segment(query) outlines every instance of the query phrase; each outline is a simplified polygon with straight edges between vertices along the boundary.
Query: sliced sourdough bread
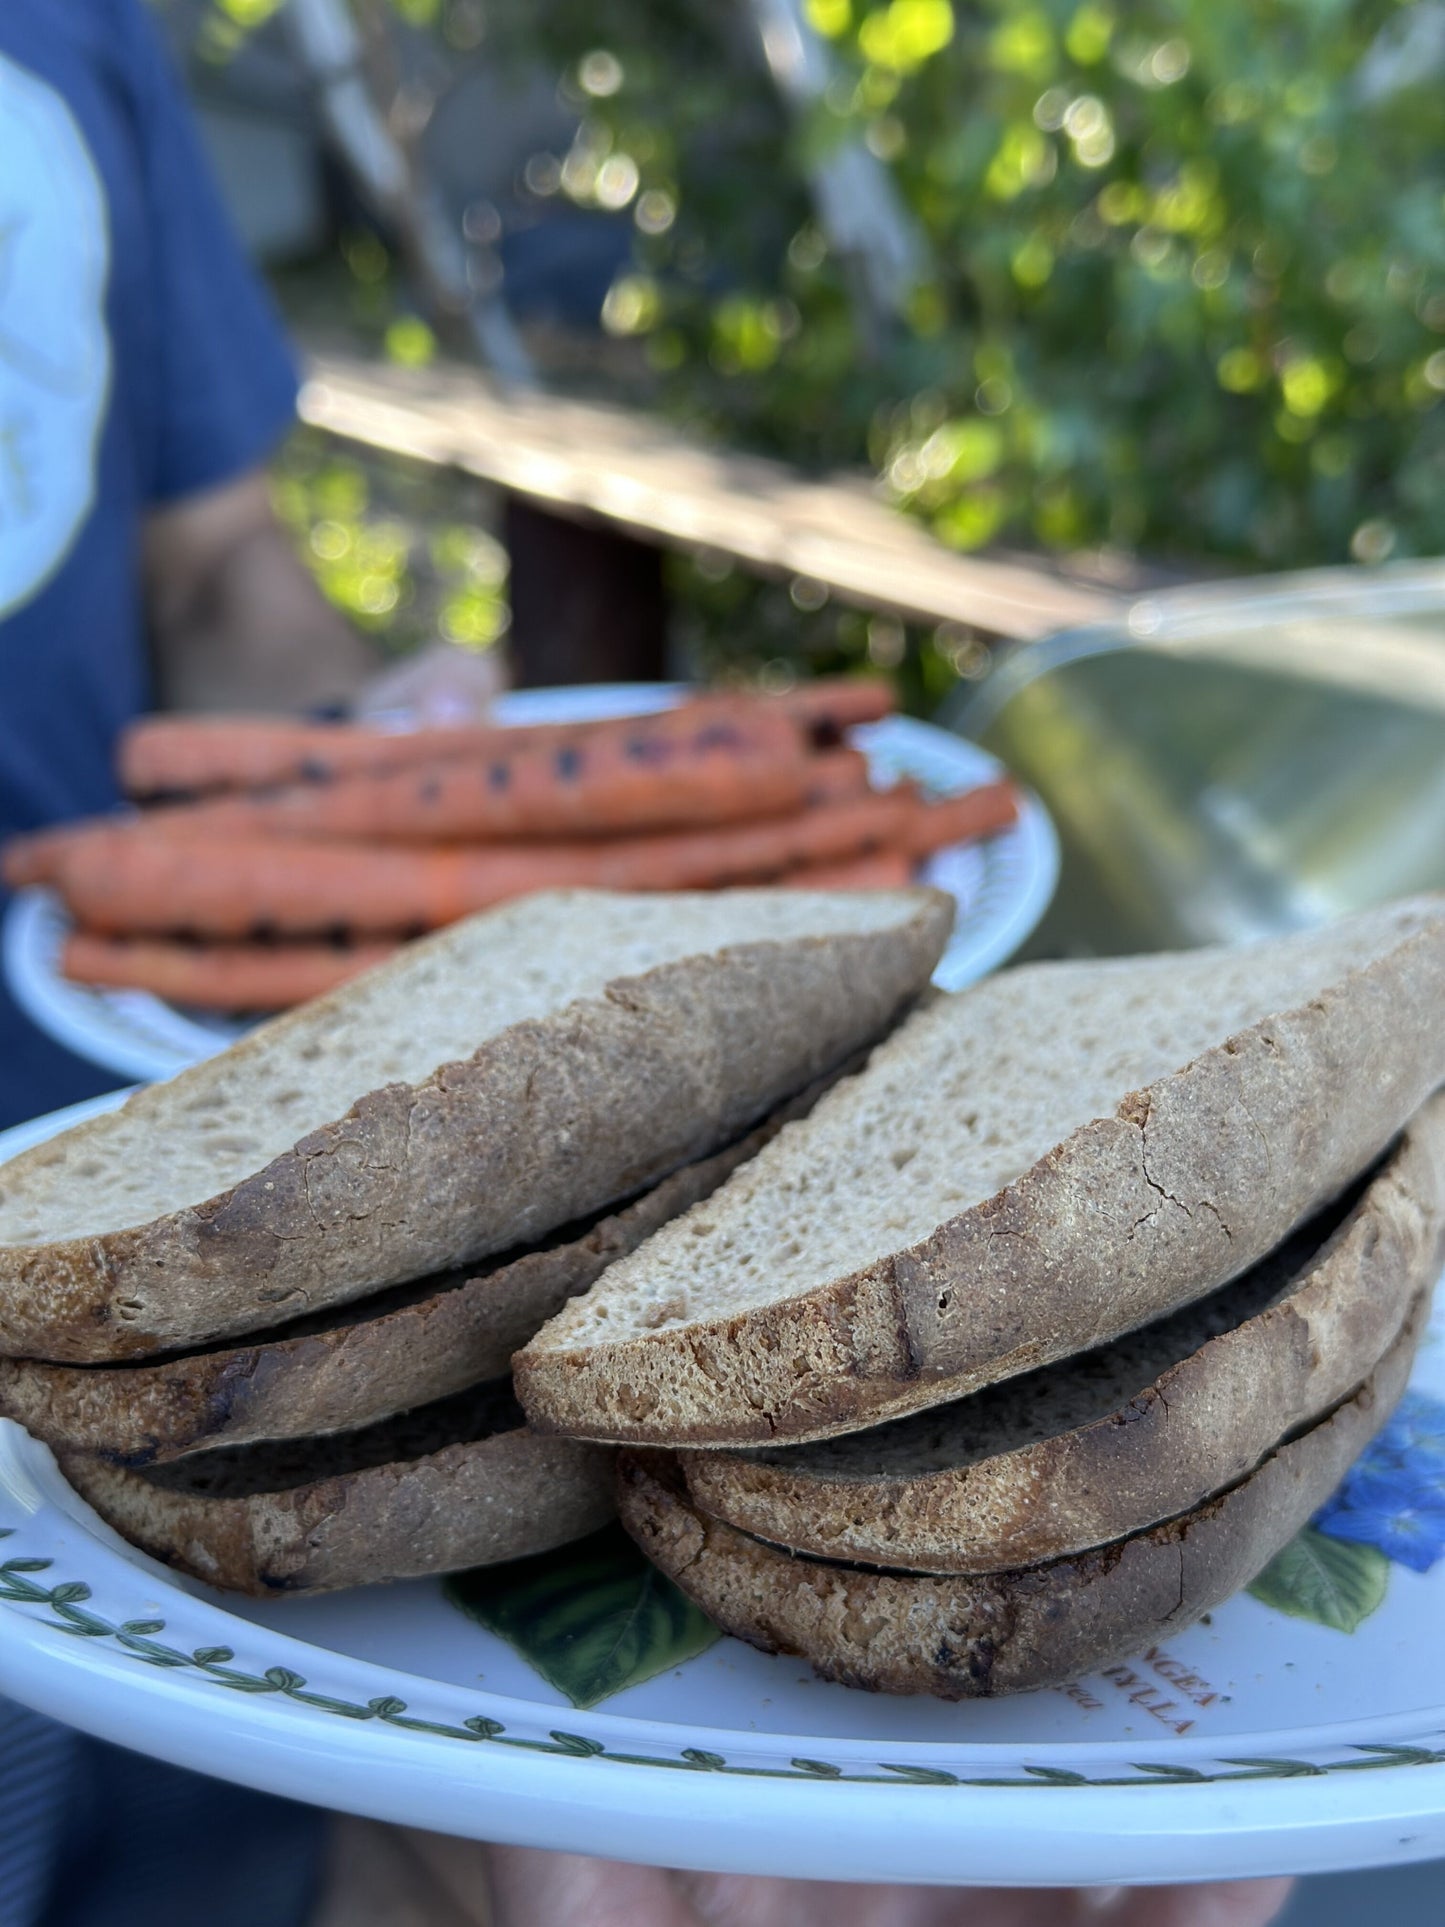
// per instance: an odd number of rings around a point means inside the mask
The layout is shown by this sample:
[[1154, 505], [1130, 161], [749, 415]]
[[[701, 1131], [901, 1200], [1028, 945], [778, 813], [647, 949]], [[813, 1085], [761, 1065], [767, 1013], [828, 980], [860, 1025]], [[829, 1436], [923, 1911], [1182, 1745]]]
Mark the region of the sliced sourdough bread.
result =
[[519, 1393], [534, 1425], [582, 1437], [671, 1445], [738, 1445], [824, 1438], [927, 1407], [1110, 1340], [1199, 1297], [1247, 1269], [1370, 1164], [1445, 1078], [1445, 896], [1392, 905], [1301, 936], [1246, 947], [1106, 962], [1038, 965], [1006, 973], [919, 1011], [869, 1061], [708, 1200], [668, 1226], [552, 1320], [514, 1362]]
[[0, 1358], [0, 1415], [17, 1421], [56, 1450], [81, 1451], [135, 1468], [222, 1446], [353, 1430], [508, 1373], [512, 1356], [558, 1308], [679, 1212], [708, 1195], [792, 1118], [804, 1115], [832, 1079], [822, 1079], [777, 1109], [762, 1125], [713, 1156], [684, 1166], [620, 1210], [561, 1230], [535, 1249], [391, 1288], [358, 1302], [316, 1314], [241, 1345], [196, 1350], [155, 1361], [101, 1366]]
[[605, 1449], [531, 1434], [504, 1380], [358, 1431], [321, 1440], [226, 1448], [144, 1473], [121, 1469], [84, 1455], [59, 1454], [60, 1467], [80, 1495], [120, 1534], [143, 1551], [217, 1586], [257, 1595], [331, 1590], [494, 1563], [549, 1549], [591, 1531], [613, 1515], [611, 1455]]
[[824, 1679], [892, 1693], [928, 1693], [951, 1700], [1004, 1694], [1063, 1683], [1179, 1632], [1248, 1583], [1308, 1520], [1393, 1408], [1408, 1377], [1420, 1321], [1413, 1320], [1368, 1384], [1321, 1423], [1282, 1447], [1245, 1481], [1174, 1520], [1099, 1549], [1005, 1574], [941, 1577], [880, 1571], [812, 1559], [765, 1544], [697, 1510], [688, 1499], [673, 1462], [665, 1454], [627, 1452], [619, 1463], [619, 1510], [623, 1523], [647, 1555], [721, 1627], [765, 1651], [803, 1656]]
[[690, 1503], [756, 1537], [817, 1556], [909, 1571], [987, 1573], [1038, 1563], [1109, 1542], [1178, 1515], [1248, 1475], [1281, 1441], [1321, 1418], [1367, 1377], [1398, 1336], [1413, 1303], [1435, 1284], [1445, 1226], [1445, 1099], [1432, 1099], [1379, 1169], [1234, 1284], [1108, 1347], [986, 1389], [954, 1404], [832, 1441], [744, 1454], [684, 1451], [678, 1459]]
[[925, 985], [952, 923], [952, 903], [936, 891], [874, 893], [753, 891], [651, 897], [579, 891], [537, 895], [455, 926], [329, 995], [265, 1026], [221, 1055], [18, 1157], [0, 1171], [0, 1352], [78, 1362], [142, 1355], [255, 1329], [526, 1242], [634, 1192], [738, 1135], [784, 1097], [883, 1032]]

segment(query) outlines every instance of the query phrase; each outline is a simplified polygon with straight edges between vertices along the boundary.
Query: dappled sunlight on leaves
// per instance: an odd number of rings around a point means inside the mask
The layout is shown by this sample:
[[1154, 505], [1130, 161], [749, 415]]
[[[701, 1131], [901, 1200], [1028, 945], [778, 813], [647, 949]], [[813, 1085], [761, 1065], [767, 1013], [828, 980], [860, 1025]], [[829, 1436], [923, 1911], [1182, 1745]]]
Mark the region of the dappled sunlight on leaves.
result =
[[[640, 129], [653, 143], [639, 165], [637, 263], [614, 287], [612, 322], [644, 337], [664, 402], [687, 422], [809, 464], [871, 459], [905, 506], [953, 545], [1136, 546], [1163, 557], [1213, 556], [1269, 567], [1439, 551], [1445, 535], [1445, 340], [1445, 176], [1431, 85], [1406, 73], [1380, 95], [1359, 81], [1388, 17], [1368, 0], [1323, 9], [1235, 0], [1181, 10], [1168, 0], [1123, 9], [1093, 0], [991, 0], [975, 10], [923, 0], [808, 0], [837, 68], [815, 117], [793, 126], [762, 73], [710, 15], [660, 21], [640, 0], [612, 0], [605, 41], [626, 80], [584, 106], [586, 152], [637, 156]], [[928, 246], [929, 266], [891, 338], [864, 336], [849, 274], [811, 205], [806, 169], [851, 136], [887, 165]], [[496, 38], [568, 65], [596, 41], [598, 16], [576, 0], [530, 9], [498, 0]], [[941, 395], [949, 422], [986, 421], [998, 431], [987, 474], [934, 470], [910, 411], [918, 393]], [[650, 191], [667, 195], [668, 224], [650, 232], [639, 213]], [[981, 368], [978, 352], [992, 343], [1008, 365]], [[645, 304], [630, 295], [636, 273], [649, 279]], [[784, 299], [798, 324], [778, 326]]]
[[[887, 497], [954, 548], [1138, 549], [1151, 559], [1279, 567], [1439, 553], [1445, 544], [1445, 155], [1438, 138], [1438, 79], [1397, 58], [1403, 13], [1385, 1], [1203, 0], [979, 0], [804, 0], [833, 72], [810, 109], [785, 102], [735, 8], [664, 8], [629, 0], [383, 0], [445, 59], [545, 67], [576, 127], [516, 165], [521, 219], [611, 221], [632, 245], [602, 308], [605, 339], [585, 351], [695, 433], [778, 455], [806, 469], [869, 465]], [[442, 633], [485, 647], [505, 625], [505, 586], [495, 557], [430, 544], [421, 519], [312, 447], [304, 476], [283, 465], [277, 484], [303, 549], [329, 595], [392, 648]], [[681, 643], [706, 668], [781, 673], [868, 661], [896, 670], [908, 702], [941, 694], [977, 641], [909, 627], [900, 640], [833, 601], [812, 608], [739, 572], [718, 580], [679, 560]], [[316, 315], [383, 357], [418, 366], [436, 352], [387, 237], [351, 210]], [[865, 275], [845, 221], [827, 217], [817, 173], [851, 145], [889, 178], [923, 243], [921, 271], [891, 320], [859, 298]], [[199, 53], [225, 60], [274, 18], [276, 0], [209, 0]], [[463, 527], [469, 511], [440, 498], [427, 513], [441, 528]]]
[[[465, 647], [484, 648], [497, 641], [507, 627], [507, 558], [499, 542], [480, 524], [486, 508], [477, 490], [456, 478], [393, 458], [339, 456], [317, 436], [305, 430], [292, 438], [275, 468], [272, 485], [274, 505], [327, 598], [391, 653], [401, 653], [440, 637]], [[478, 519], [470, 524], [453, 519], [467, 509]]]

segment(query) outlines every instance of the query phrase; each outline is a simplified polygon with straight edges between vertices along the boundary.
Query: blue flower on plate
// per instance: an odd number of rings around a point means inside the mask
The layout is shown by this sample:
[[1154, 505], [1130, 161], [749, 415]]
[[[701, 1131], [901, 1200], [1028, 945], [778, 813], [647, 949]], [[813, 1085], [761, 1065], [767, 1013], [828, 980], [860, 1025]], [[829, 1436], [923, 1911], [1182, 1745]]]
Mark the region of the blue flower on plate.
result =
[[1349, 1473], [1336, 1493], [1314, 1518], [1315, 1528], [1332, 1537], [1373, 1545], [1392, 1559], [1418, 1572], [1428, 1571], [1445, 1553], [1445, 1403], [1418, 1393], [1409, 1393]]
[[1399, 1457], [1427, 1463], [1438, 1471], [1445, 1470], [1445, 1403], [1419, 1393], [1407, 1393], [1380, 1436], [1366, 1454], [1367, 1458], [1378, 1448], [1386, 1448]]

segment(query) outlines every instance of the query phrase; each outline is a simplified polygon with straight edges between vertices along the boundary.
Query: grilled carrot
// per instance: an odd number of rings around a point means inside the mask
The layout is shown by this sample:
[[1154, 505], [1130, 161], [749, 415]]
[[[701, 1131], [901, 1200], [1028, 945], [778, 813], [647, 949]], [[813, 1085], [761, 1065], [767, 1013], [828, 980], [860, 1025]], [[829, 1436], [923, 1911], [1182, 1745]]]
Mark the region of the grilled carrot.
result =
[[[311, 724], [270, 716], [176, 716], [142, 717], [122, 735], [118, 771], [125, 793], [140, 800], [306, 781], [328, 782], [351, 773], [424, 765], [464, 757], [487, 758], [503, 740], [511, 746], [555, 747], [624, 728], [638, 718], [512, 727], [469, 725], [400, 733], [347, 724]], [[890, 687], [877, 679], [840, 679], [815, 682], [778, 696], [704, 692], [650, 719], [672, 718], [688, 728], [699, 712], [786, 715], [821, 744], [836, 742], [847, 727], [886, 715], [894, 705]]]
[[898, 844], [908, 835], [917, 806], [909, 796], [892, 792], [802, 811], [793, 816], [715, 829], [587, 841], [403, 849], [282, 838], [200, 838], [153, 833], [145, 824], [76, 833], [58, 857], [56, 882], [77, 920], [103, 934], [174, 933], [223, 938], [336, 933], [399, 934], [435, 927], [512, 897], [547, 888], [696, 889], [772, 879], [805, 862], [839, 859]]
[[[429, 742], [448, 752], [430, 767], [406, 762], [389, 769], [322, 775], [331, 765], [313, 764], [312, 780], [156, 805], [144, 817], [153, 828], [244, 836], [271, 832], [388, 841], [606, 834], [619, 830], [682, 827], [780, 813], [849, 788], [845, 766], [851, 758], [861, 790], [866, 779], [858, 752], [807, 758], [800, 728], [780, 713], [740, 709], [732, 698], [718, 698], [649, 716], [615, 719], [584, 726], [432, 731], [406, 739], [409, 754]], [[54, 880], [60, 851], [107, 818], [13, 837], [0, 852], [0, 873], [14, 888]], [[176, 744], [189, 753], [213, 725], [180, 718]], [[134, 742], [164, 744], [171, 719], [155, 719], [138, 726]], [[305, 730], [303, 736], [350, 741], [345, 731]], [[375, 731], [353, 733], [385, 747], [400, 740]], [[227, 724], [244, 748], [251, 723]], [[296, 727], [278, 724], [277, 743], [284, 749]], [[470, 755], [453, 754], [459, 743], [471, 744]]]
[[775, 704], [806, 729], [821, 748], [839, 742], [847, 728], [881, 719], [891, 713], [896, 705], [893, 687], [886, 679], [871, 677], [839, 677], [806, 682], [779, 696], [763, 696], [754, 700]]
[[1017, 795], [1010, 782], [1000, 781], [935, 801], [918, 800], [910, 785], [902, 792], [915, 797], [913, 811], [904, 824], [898, 846], [855, 857], [807, 865], [790, 872], [781, 880], [793, 886], [818, 888], [895, 887], [907, 882], [917, 862], [938, 849], [979, 839], [1011, 826], [1017, 819]]
[[435, 755], [476, 750], [483, 754], [501, 731], [492, 727], [396, 732], [329, 724], [312, 725], [270, 716], [176, 716], [142, 717], [124, 732], [118, 749], [118, 775], [126, 794], [144, 800], [310, 779], [326, 781], [350, 769], [391, 767]]
[[895, 848], [913, 856], [1008, 825], [1016, 807], [1005, 785], [924, 805], [902, 786], [896, 791], [817, 806], [786, 817], [709, 829], [586, 841], [404, 849], [266, 837], [204, 839], [156, 834], [145, 824], [78, 832], [57, 858], [57, 885], [80, 921], [102, 932], [141, 933], [176, 931], [223, 938], [330, 933], [403, 934], [448, 923], [471, 912], [539, 889], [581, 887], [639, 890], [699, 889], [773, 880], [805, 864], [839, 861]]
[[109, 823], [109, 819], [93, 818], [81, 822], [13, 836], [0, 846], [0, 880], [13, 889], [54, 882], [63, 853], [78, 837], [91, 835], [99, 827]]
[[913, 861], [904, 850], [888, 849], [839, 861], [803, 865], [784, 874], [778, 881], [787, 887], [820, 890], [831, 890], [905, 887], [912, 879]]
[[907, 785], [886, 793], [829, 799], [793, 816], [708, 830], [479, 849], [346, 847], [310, 839], [182, 833], [200, 813], [152, 813], [125, 824], [106, 819], [14, 841], [6, 853], [5, 876], [11, 883], [53, 881], [85, 921], [112, 931], [195, 930], [215, 935], [244, 936], [259, 927], [296, 933], [348, 929], [393, 932], [432, 926], [531, 889], [551, 887], [694, 888], [769, 879], [802, 862], [831, 862], [892, 845], [915, 857], [1007, 828], [1018, 816], [1013, 786], [999, 782], [932, 803], [919, 802]]
[[162, 824], [226, 835], [277, 834], [343, 838], [351, 841], [424, 843], [605, 836], [622, 832], [691, 827], [783, 814], [803, 806], [815, 774], [795, 724], [778, 712], [743, 718], [707, 713], [687, 728], [652, 718], [553, 748], [508, 744], [483, 757], [343, 776], [328, 784], [294, 784], [269, 794], [219, 796], [157, 812]]
[[[642, 717], [604, 718], [570, 723], [509, 726], [478, 724], [395, 732], [345, 723], [310, 724], [269, 716], [152, 716], [139, 719], [124, 732], [117, 753], [122, 789], [138, 800], [167, 799], [301, 782], [329, 783], [348, 775], [510, 753], [522, 747], [555, 748], [621, 732], [642, 724], [668, 729], [683, 713], [677, 708]], [[736, 712], [737, 700], [725, 697], [715, 707]]]
[[160, 833], [144, 826], [78, 833], [59, 858], [56, 886], [79, 922], [105, 935], [182, 933], [203, 938], [237, 939], [348, 934], [400, 935], [446, 923], [471, 906], [459, 892], [471, 852], [439, 850], [413, 851], [275, 838], [208, 838]]
[[[105, 829], [141, 822], [148, 831], [230, 837], [259, 834], [350, 835], [359, 840], [417, 840], [422, 813], [431, 815], [431, 839], [456, 834], [445, 829], [443, 808], [452, 808], [454, 823], [469, 807], [478, 837], [482, 834], [475, 776], [470, 765], [450, 765], [425, 777], [405, 768], [375, 776], [347, 776], [328, 786], [295, 785], [265, 796], [222, 795], [152, 808], [138, 818], [96, 817], [10, 838], [0, 849], [0, 876], [12, 889], [56, 882], [65, 850]], [[860, 750], [836, 749], [815, 754], [800, 764], [789, 760], [766, 762], [746, 753], [737, 758], [738, 775], [748, 786], [741, 798], [732, 786], [734, 765], [724, 757], [703, 756], [668, 795], [654, 801], [644, 788], [655, 773], [641, 770], [630, 793], [619, 786], [610, 800], [612, 824], [578, 820], [585, 797], [573, 802], [571, 789], [544, 801], [529, 821], [505, 792], [499, 800], [516, 815], [505, 833], [500, 809], [493, 814], [493, 833], [524, 837], [554, 834], [572, 811], [574, 834], [600, 834], [614, 826], [624, 807], [635, 810], [634, 827], [666, 827], [665, 814], [693, 808], [696, 823], [727, 820], [728, 810], [751, 816], [780, 814], [801, 804], [818, 805], [868, 794], [867, 761]], [[495, 767], [520, 768], [529, 786], [540, 752], [533, 750]], [[410, 826], [403, 817], [414, 786], [418, 792]], [[668, 748], [663, 757], [669, 783], [675, 771]], [[711, 815], [702, 814], [704, 803], [717, 803]]]
[[869, 794], [813, 807], [787, 818], [726, 827], [714, 831], [622, 839], [598, 847], [600, 883], [617, 889], [683, 889], [719, 887], [735, 883], [769, 881], [804, 863], [840, 860], [896, 845], [909, 831], [916, 806], [910, 796], [894, 792]]
[[194, 944], [154, 939], [115, 939], [80, 930], [66, 939], [60, 970], [70, 981], [106, 987], [143, 989], [182, 1006], [220, 1011], [267, 1011], [283, 1009], [323, 994], [394, 954], [396, 944], [375, 942], [344, 946], [321, 943], [263, 944]]
[[861, 794], [869, 790], [869, 773], [867, 759], [863, 752], [852, 748], [840, 747], [820, 751], [813, 755], [807, 769], [807, 803], [816, 804]]
[[997, 781], [956, 795], [917, 805], [905, 839], [905, 846], [916, 859], [946, 846], [972, 841], [1012, 826], [1018, 818], [1017, 792], [1009, 781]]

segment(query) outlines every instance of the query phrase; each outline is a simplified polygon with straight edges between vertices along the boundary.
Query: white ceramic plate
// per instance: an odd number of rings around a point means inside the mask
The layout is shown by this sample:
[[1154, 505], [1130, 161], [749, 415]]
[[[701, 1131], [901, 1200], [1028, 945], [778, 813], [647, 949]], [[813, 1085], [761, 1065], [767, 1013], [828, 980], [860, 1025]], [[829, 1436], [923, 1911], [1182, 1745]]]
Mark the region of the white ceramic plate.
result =
[[[244, 1026], [217, 1016], [182, 1011], [145, 992], [102, 990], [70, 983], [59, 974], [59, 958], [69, 921], [57, 900], [46, 890], [18, 892], [6, 915], [0, 947], [6, 981], [17, 1003], [40, 1028], [75, 1053], [121, 1075], [144, 1080], [162, 1079], [234, 1042]], [[1059, 867], [1058, 843], [1043, 805], [1029, 795], [1017, 826], [984, 842], [938, 852], [924, 869], [927, 880], [952, 893], [960, 904], [956, 930], [935, 976], [942, 988], [957, 989], [1001, 964], [1034, 928], [1053, 894]], [[909, 776], [935, 792], [952, 793], [995, 779], [1004, 772], [994, 757], [948, 732], [906, 718], [891, 718], [853, 733], [883, 781]], [[567, 721], [667, 707], [682, 693], [679, 685], [608, 685], [515, 692], [501, 699], [498, 717], [508, 723]]]
[[[240, 1602], [173, 1574], [122, 1544], [63, 1483], [47, 1450], [0, 1421], [0, 1691], [82, 1728], [183, 1765], [337, 1808], [463, 1835], [700, 1868], [831, 1878], [1009, 1884], [1149, 1882], [1342, 1869], [1445, 1855], [1445, 1640], [1445, 1434], [1445, 1319], [1437, 1314], [1411, 1393], [1345, 1508], [1271, 1568], [1270, 1601], [1244, 1595], [1163, 1646], [1069, 1688], [968, 1705], [868, 1695], [815, 1681], [802, 1665], [725, 1639], [582, 1711], [431, 1580], [312, 1599]], [[111, 1097], [0, 1136], [0, 1159], [117, 1099]]]

